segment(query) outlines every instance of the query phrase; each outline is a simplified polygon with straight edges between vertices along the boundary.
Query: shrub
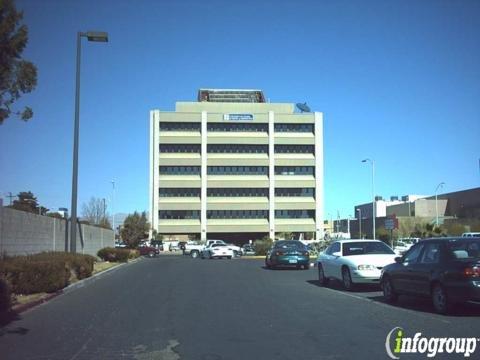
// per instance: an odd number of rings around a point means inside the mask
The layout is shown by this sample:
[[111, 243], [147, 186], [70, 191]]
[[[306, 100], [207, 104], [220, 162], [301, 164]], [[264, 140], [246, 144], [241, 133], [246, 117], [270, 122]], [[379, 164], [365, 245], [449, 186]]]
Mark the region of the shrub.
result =
[[94, 265], [96, 258], [92, 256], [88, 255], [67, 253], [65, 252], [45, 252], [37, 254], [28, 256], [29, 261], [64, 261], [67, 267], [72, 274], [74, 278], [70, 280], [83, 279], [91, 276], [93, 272]]
[[115, 255], [116, 253], [115, 248], [109, 247], [108, 247], [100, 249], [97, 253], [97, 256], [104, 261], [108, 261], [112, 262], [116, 261], [116, 257]]
[[140, 256], [139, 251], [134, 249], [130, 249], [129, 251], [129, 255], [128, 259], [130, 260], [131, 259], [135, 259], [139, 257]]
[[43, 292], [54, 292], [63, 288], [67, 285], [70, 275], [70, 271], [64, 260], [34, 261], [28, 261], [26, 256], [11, 259], [5, 264], [4, 269], [6, 279], [10, 286], [12, 291], [16, 294], [29, 294]]
[[272, 245], [273, 243], [272, 239], [268, 238], [262, 238], [264, 239], [255, 241], [254, 246], [256, 254], [257, 255], [265, 255]]
[[116, 261], [119, 262], [128, 262], [128, 260], [130, 256], [130, 250], [128, 249], [115, 249], [116, 251]]
[[98, 257], [105, 261], [114, 262], [127, 262], [130, 257], [135, 255], [131, 255], [131, 253], [129, 249], [120, 249], [108, 247], [102, 249], [100, 249], [97, 254]]
[[5, 312], [6, 312], [10, 309], [11, 303], [11, 295], [9, 287], [6, 281], [1, 277], [0, 278], [0, 313]]

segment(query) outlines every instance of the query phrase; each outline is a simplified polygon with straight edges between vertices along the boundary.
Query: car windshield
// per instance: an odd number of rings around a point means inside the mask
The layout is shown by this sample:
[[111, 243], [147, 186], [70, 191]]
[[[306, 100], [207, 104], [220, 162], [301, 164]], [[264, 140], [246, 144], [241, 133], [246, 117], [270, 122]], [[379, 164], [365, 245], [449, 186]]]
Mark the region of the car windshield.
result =
[[472, 239], [462, 239], [449, 241], [447, 248], [449, 249], [450, 253], [454, 259], [465, 259], [467, 260], [480, 259], [480, 239], [476, 239], [470, 238]]
[[395, 252], [383, 242], [350, 242], [343, 244], [343, 256], [363, 255], [370, 254], [395, 254]]
[[296, 249], [305, 250], [305, 245], [299, 241], [280, 241], [275, 244], [275, 248], [278, 249]]

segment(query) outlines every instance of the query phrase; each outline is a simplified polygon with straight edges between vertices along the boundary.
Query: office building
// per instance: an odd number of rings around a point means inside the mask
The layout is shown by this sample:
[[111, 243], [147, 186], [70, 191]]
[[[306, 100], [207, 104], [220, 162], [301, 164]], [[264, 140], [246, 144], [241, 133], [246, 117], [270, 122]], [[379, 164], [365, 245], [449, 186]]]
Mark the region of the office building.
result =
[[171, 239], [181, 235], [195, 235], [200, 239], [224, 239], [239, 243], [267, 236], [273, 238], [279, 233], [309, 234], [316, 239], [323, 239], [323, 118], [321, 112], [299, 112], [292, 103], [267, 103], [261, 90], [199, 89], [197, 102], [176, 102], [175, 111], [151, 110], [150, 115], [150, 220], [152, 229]]

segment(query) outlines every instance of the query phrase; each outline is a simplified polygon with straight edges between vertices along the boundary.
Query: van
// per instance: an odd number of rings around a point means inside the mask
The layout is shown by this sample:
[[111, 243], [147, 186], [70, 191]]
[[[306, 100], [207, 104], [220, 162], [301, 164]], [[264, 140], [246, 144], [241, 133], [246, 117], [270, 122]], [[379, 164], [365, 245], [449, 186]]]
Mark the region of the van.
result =
[[467, 232], [462, 234], [462, 237], [480, 237], [480, 232]]

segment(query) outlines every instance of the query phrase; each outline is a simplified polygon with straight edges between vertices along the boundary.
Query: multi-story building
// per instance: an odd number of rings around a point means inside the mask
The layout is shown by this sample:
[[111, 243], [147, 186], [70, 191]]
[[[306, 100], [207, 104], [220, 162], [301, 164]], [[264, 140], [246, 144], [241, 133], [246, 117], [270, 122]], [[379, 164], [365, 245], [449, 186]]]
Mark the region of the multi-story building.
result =
[[276, 233], [313, 233], [316, 239], [323, 239], [323, 120], [321, 112], [295, 112], [294, 103], [267, 103], [261, 90], [235, 90], [199, 89], [198, 102], [177, 102], [175, 112], [152, 110], [150, 114], [150, 220], [152, 229], [163, 235], [195, 234], [202, 240], [209, 238], [221, 238], [241, 242], [266, 236], [274, 238]]

